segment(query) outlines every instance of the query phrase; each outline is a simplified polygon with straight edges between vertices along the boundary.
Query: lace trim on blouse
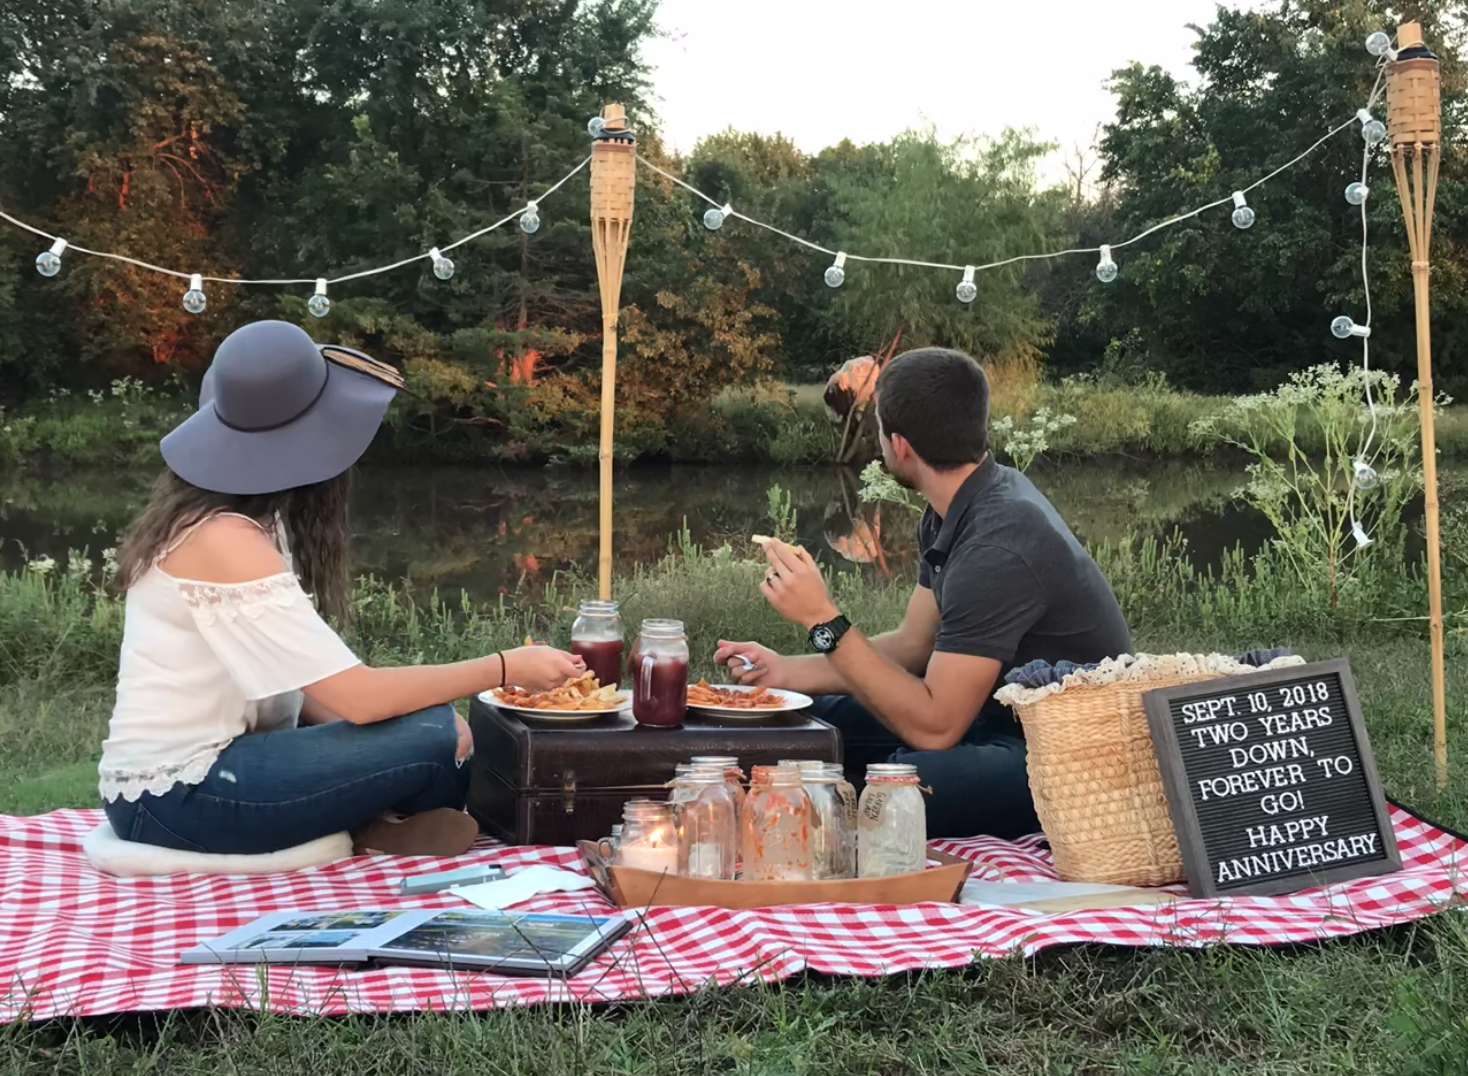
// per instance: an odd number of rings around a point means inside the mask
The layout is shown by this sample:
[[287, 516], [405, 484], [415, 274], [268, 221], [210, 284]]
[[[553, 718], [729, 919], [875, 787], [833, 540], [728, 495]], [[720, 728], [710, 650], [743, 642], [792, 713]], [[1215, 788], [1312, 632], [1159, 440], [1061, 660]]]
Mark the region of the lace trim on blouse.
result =
[[145, 792], [152, 795], [161, 797], [178, 785], [192, 786], [201, 783], [208, 774], [229, 741], [206, 746], [186, 762], [168, 764], [140, 771], [122, 772], [114, 770], [104, 764], [99, 767], [99, 791], [104, 801], [110, 802], [120, 798], [128, 802], [137, 802]]
[[310, 601], [292, 572], [283, 572], [273, 576], [238, 584], [220, 584], [174, 579], [181, 597], [198, 614], [201, 625], [209, 626], [221, 620], [231, 622], [243, 616], [255, 621], [271, 608], [290, 608], [302, 600]]

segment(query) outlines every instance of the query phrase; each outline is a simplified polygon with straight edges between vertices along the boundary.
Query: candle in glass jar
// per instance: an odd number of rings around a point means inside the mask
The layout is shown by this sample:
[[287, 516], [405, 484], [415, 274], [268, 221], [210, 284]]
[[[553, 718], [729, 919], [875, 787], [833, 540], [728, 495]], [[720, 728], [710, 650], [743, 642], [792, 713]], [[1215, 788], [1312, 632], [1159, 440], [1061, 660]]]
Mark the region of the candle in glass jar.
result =
[[647, 839], [633, 843], [621, 843], [618, 848], [619, 865], [660, 873], [677, 874], [678, 850], [676, 844], [671, 842], [671, 835], [654, 829], [647, 835]]

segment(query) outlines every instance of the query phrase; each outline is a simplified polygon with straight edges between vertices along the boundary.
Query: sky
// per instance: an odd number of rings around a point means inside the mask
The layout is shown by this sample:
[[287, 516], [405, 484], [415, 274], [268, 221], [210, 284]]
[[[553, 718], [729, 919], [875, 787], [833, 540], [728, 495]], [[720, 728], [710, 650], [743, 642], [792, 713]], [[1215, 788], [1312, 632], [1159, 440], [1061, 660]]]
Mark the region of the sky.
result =
[[[782, 132], [810, 153], [849, 137], [858, 142], [882, 141], [907, 128], [933, 124], [941, 136], [1000, 133], [1006, 126], [1033, 128], [1037, 135], [1062, 147], [1042, 168], [1047, 180], [1064, 177], [1063, 152], [1090, 145], [1115, 111], [1105, 83], [1112, 71], [1133, 61], [1157, 65], [1188, 79], [1194, 34], [1186, 25], [1211, 22], [1216, 0], [1026, 0], [1020, 3], [968, 0], [661, 0], [659, 20], [668, 37], [645, 46], [668, 147], [687, 152], [700, 137], [731, 127], [765, 133]], [[1255, 7], [1258, 0], [1243, 0], [1232, 6]]]

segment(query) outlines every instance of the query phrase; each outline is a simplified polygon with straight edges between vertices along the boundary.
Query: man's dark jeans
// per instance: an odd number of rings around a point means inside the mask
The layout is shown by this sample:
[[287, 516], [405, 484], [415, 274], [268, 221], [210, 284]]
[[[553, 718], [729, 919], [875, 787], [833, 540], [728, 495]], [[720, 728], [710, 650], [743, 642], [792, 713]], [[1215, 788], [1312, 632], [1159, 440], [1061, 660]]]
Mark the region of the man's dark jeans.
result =
[[955, 747], [936, 751], [912, 750], [878, 721], [859, 701], [847, 696], [828, 696], [817, 699], [811, 713], [842, 731], [847, 778], [860, 787], [868, 764], [890, 762], [916, 765], [922, 784], [933, 791], [924, 797], [927, 803], [927, 831], [930, 838], [990, 835], [1010, 840], [1040, 831], [1027, 779], [1025, 742], [1011, 710], [991, 700]]

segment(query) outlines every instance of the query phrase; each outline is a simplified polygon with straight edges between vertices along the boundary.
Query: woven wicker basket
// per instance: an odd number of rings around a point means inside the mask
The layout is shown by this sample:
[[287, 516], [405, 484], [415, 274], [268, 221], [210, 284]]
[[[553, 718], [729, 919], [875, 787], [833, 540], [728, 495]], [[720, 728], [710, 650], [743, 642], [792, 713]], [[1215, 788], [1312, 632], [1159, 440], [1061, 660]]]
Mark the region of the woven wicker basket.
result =
[[[1065, 881], [1156, 887], [1185, 880], [1185, 874], [1141, 696], [1152, 690], [1259, 670], [1222, 656], [1171, 655], [1163, 657], [1127, 656], [1066, 678], [1062, 685], [1043, 690], [1006, 686], [997, 699], [1013, 707], [1023, 726], [1028, 749], [1028, 775], [1038, 817], [1052, 850], [1056, 872]], [[1269, 667], [1300, 663], [1300, 658], [1282, 658]]]

